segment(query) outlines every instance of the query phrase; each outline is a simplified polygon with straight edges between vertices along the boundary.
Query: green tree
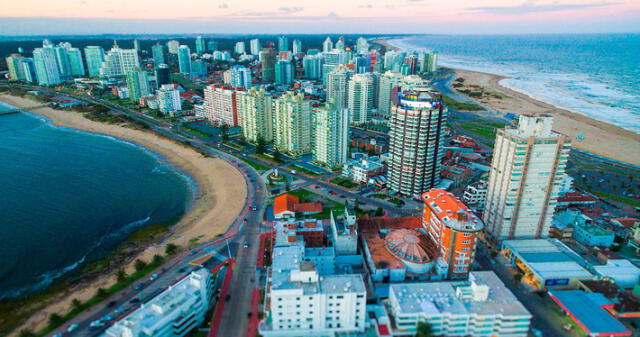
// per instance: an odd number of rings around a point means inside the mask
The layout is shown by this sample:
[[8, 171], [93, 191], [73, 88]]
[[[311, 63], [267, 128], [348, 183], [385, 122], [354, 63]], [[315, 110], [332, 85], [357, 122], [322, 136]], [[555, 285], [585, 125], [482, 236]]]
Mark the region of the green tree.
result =
[[278, 149], [276, 148], [273, 154], [273, 157], [276, 162], [281, 162], [282, 160], [282, 155]]
[[518, 283], [520, 282], [522, 278], [522, 274], [515, 274], [514, 277], [513, 276], [515, 282]]
[[162, 264], [164, 262], [164, 258], [160, 255], [157, 254], [153, 256], [152, 260], [152, 264], [157, 266]]
[[127, 276], [126, 272], [122, 269], [118, 269], [116, 273], [117, 282], [120, 283], [125, 282], [127, 277]]
[[256, 146], [256, 152], [257, 154], [261, 154], [265, 152], [266, 150], [266, 141], [263, 136], [259, 136], [257, 139]]
[[82, 304], [82, 302], [76, 298], [74, 298], [71, 303], [72, 308], [75, 310], [79, 310]]
[[139, 259], [136, 259], [134, 263], [134, 267], [137, 272], [141, 271], [147, 267], [147, 263]]
[[382, 208], [378, 207], [375, 212], [375, 216], [379, 216], [377, 217], [384, 215], [384, 212]]
[[229, 137], [229, 127], [227, 124], [223, 124], [219, 127], [220, 131], [220, 134], [223, 141], [227, 141]]
[[19, 337], [36, 337], [37, 335], [30, 330], [26, 329], [22, 330], [21, 330], [19, 334]]
[[98, 288], [96, 292], [96, 296], [100, 298], [104, 298], [107, 297], [108, 293], [107, 293], [106, 289], [102, 288]]
[[52, 327], [56, 327], [63, 323], [63, 319], [59, 314], [55, 313], [54, 313], [49, 316], [49, 326]]
[[172, 243], [170, 243], [166, 245], [165, 249], [165, 253], [168, 255], [172, 255], [176, 253], [177, 251], [178, 246]]
[[434, 336], [432, 328], [430, 324], [426, 322], [422, 321], [417, 324], [416, 333], [416, 337], [432, 337]]

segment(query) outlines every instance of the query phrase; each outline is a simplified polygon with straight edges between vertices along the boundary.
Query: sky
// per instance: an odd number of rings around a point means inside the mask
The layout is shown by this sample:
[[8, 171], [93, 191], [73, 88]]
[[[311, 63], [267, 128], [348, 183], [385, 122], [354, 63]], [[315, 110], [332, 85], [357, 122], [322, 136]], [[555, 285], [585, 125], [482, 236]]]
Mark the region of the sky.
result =
[[249, 34], [312, 33], [369, 33], [373, 34], [398, 33], [414, 34], [431, 33], [470, 34], [495, 33], [591, 33], [640, 32], [640, 1], [636, 0], [294, 0], [42, 0], [1, 0], [2, 4], [0, 14], [0, 35], [75, 35], [112, 33], [117, 34]]

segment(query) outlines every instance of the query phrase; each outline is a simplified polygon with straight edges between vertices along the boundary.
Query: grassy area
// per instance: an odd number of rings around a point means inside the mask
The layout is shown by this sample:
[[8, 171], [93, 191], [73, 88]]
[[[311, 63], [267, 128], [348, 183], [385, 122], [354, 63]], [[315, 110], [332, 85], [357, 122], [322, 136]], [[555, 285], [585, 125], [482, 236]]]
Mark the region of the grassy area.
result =
[[496, 131], [494, 127], [483, 125], [480, 123], [473, 122], [471, 123], [467, 123], [465, 124], [459, 123], [459, 126], [464, 129], [471, 132], [483, 137], [490, 138], [495, 138]]
[[299, 189], [288, 193], [297, 196], [300, 200], [300, 202], [321, 202], [323, 205], [323, 213], [317, 217], [319, 218], [326, 219], [330, 217], [331, 210], [341, 210], [344, 208], [344, 204], [328, 199], [323, 196], [304, 189]]
[[278, 160], [275, 158], [269, 155], [264, 153], [259, 153], [261, 154], [255, 154], [254, 156], [265, 160], [276, 164], [280, 164], [284, 162], [282, 160]]
[[459, 102], [446, 95], [443, 95], [443, 100], [444, 102], [447, 106], [457, 110], [464, 111], [485, 111], [485, 109], [477, 104], [473, 103]]
[[630, 198], [611, 194], [603, 192], [593, 191], [589, 191], [592, 193], [598, 196], [599, 197], [622, 203], [633, 206], [634, 207], [640, 207], [640, 200]]
[[353, 188], [359, 186], [359, 184], [354, 182], [349, 179], [341, 177], [338, 177], [331, 179], [330, 182], [337, 185], [342, 186], [346, 188]]
[[295, 170], [299, 172], [297, 173], [301, 173], [314, 177], [321, 175], [322, 174], [317, 173], [305, 168], [300, 166], [296, 164], [294, 164]]
[[223, 141], [223, 145], [224, 144], [237, 150], [241, 151], [245, 150], [245, 147], [236, 143], [229, 141]]
[[198, 136], [208, 138], [212, 137], [213, 135], [204, 131], [194, 128], [188, 125], [180, 125], [180, 128]]
[[247, 164], [255, 169], [255, 170], [260, 171], [265, 171], [270, 169], [270, 168], [266, 166], [259, 163], [255, 162], [251, 160], [243, 159]]

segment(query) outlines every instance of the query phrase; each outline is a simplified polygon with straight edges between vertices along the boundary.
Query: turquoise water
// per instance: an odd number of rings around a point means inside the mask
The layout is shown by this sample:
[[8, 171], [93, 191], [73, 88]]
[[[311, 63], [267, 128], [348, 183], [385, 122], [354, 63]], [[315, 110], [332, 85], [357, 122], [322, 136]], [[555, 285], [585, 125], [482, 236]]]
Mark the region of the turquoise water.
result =
[[399, 47], [412, 50], [437, 50], [440, 54], [440, 64], [449, 67], [479, 71], [512, 77], [500, 83], [551, 104], [640, 133], [640, 34], [541, 34], [539, 35], [430, 35], [393, 40], [393, 44]]
[[[134, 144], [103, 136], [50, 125], [45, 119], [35, 115], [22, 113], [0, 117], [0, 298], [27, 294], [42, 289], [55, 280], [70, 274], [80, 265], [103, 257], [135, 230], [147, 225], [167, 222], [184, 213], [192, 198], [193, 186], [189, 177], [183, 175], [160, 157]], [[7, 105], [0, 105], [0, 109], [6, 109]]]

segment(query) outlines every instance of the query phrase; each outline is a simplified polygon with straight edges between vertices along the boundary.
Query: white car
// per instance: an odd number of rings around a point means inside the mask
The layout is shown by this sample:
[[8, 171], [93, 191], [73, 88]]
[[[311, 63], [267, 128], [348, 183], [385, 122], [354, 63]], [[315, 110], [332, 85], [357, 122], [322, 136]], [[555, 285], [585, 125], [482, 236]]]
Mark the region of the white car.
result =
[[151, 281], [153, 281], [158, 278], [159, 275], [158, 274], [154, 274], [148, 279]]
[[77, 329], [79, 325], [77, 324], [73, 324], [71, 325], [67, 328], [67, 332], [72, 332]]

